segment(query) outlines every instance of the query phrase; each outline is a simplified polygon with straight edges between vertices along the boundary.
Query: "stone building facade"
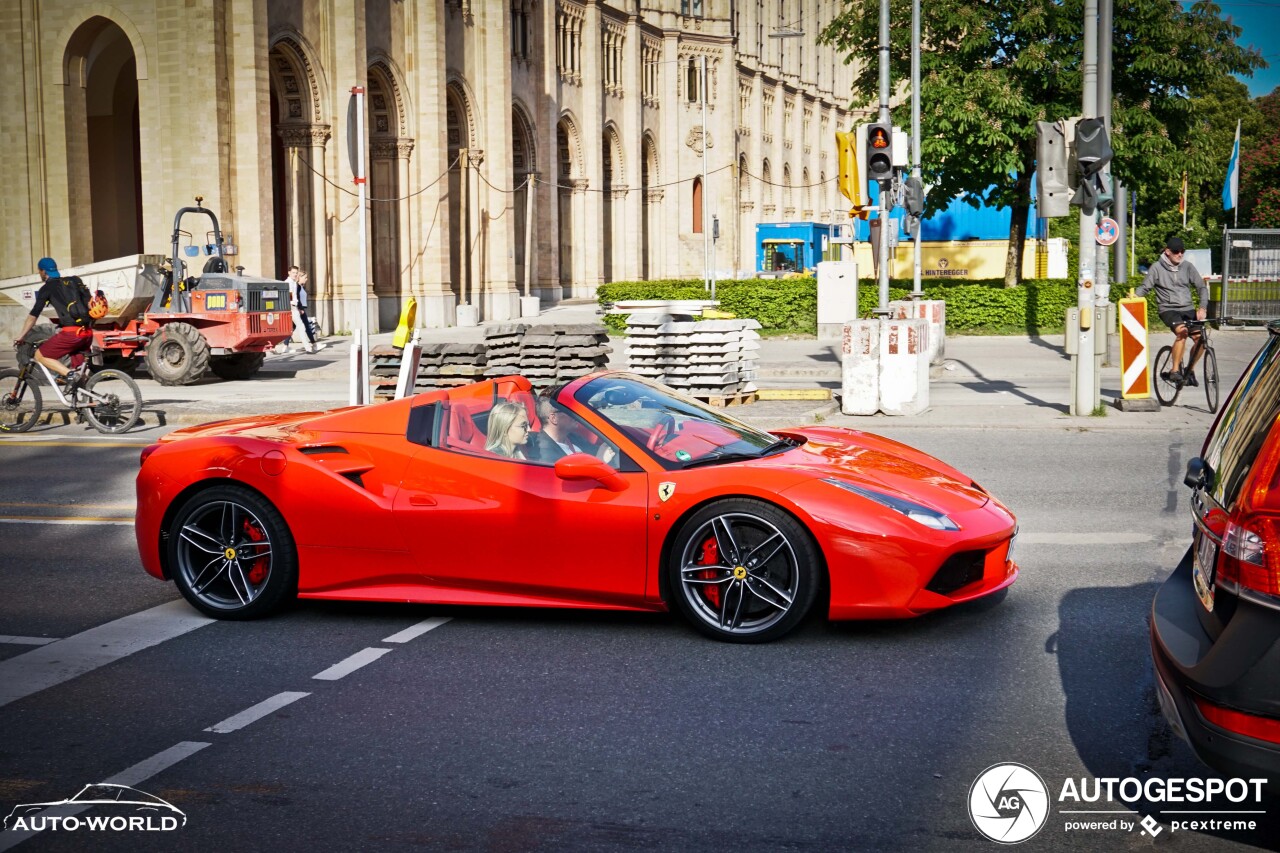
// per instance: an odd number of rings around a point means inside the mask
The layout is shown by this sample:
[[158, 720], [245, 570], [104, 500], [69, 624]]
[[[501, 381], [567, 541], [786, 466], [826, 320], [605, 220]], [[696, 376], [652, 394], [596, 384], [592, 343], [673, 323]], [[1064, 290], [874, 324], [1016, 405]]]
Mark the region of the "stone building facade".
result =
[[[232, 261], [251, 274], [281, 276], [290, 262], [311, 271], [313, 310], [328, 332], [358, 328], [362, 255], [366, 259], [374, 328], [392, 328], [407, 296], [417, 298], [421, 326], [451, 326], [460, 302], [478, 306], [482, 320], [516, 317], [525, 287], [547, 304], [592, 295], [601, 281], [702, 276], [709, 247], [722, 274], [755, 269], [755, 223], [843, 219], [847, 205], [835, 190], [834, 132], [854, 121], [846, 105], [853, 69], [814, 37], [839, 9], [837, 0], [228, 0], [7, 0], [14, 12], [0, 19], [0, 67], [11, 84], [0, 90], [0, 172], [10, 177], [0, 193], [0, 278], [30, 274], [43, 254], [67, 267], [145, 252], [167, 253], [175, 211], [202, 195], [238, 251]], [[368, 178], [367, 253], [361, 253], [358, 202], [348, 150], [351, 90], [365, 87]], [[201, 246], [205, 233], [183, 238]]]

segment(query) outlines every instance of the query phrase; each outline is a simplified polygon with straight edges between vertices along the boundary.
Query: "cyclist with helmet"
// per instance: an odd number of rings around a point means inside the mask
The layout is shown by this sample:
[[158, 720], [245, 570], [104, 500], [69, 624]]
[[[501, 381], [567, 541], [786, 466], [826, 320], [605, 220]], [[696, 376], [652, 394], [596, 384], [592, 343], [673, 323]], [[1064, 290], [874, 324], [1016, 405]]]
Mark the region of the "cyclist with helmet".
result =
[[73, 368], [78, 368], [84, 361], [83, 353], [91, 347], [93, 318], [105, 315], [106, 303], [101, 293], [91, 299], [87, 287], [76, 277], [64, 278], [60, 276], [56, 262], [47, 256], [38, 262], [38, 269], [43, 283], [36, 295], [35, 302], [14, 344], [21, 345], [47, 306], [52, 307], [57, 315], [59, 331], [39, 346], [35, 354], [36, 360], [58, 376], [66, 378], [71, 371], [61, 360], [62, 356], [70, 356]]
[[[1193, 320], [1205, 320], [1208, 301], [1208, 290], [1203, 278], [1190, 261], [1184, 260], [1185, 247], [1181, 238], [1175, 236], [1168, 239], [1164, 250], [1155, 263], [1150, 266], [1140, 287], [1135, 290], [1136, 296], [1144, 296], [1154, 288], [1160, 319], [1176, 334], [1172, 348], [1172, 363], [1175, 367], [1165, 379], [1193, 386], [1199, 385], [1193, 371], [1200, 352], [1193, 350], [1193, 360], [1183, 373], [1180, 368], [1188, 334], [1187, 322]], [[1199, 309], [1192, 306], [1191, 287], [1196, 289], [1199, 299]], [[1201, 332], [1196, 331], [1190, 335], [1198, 341]]]

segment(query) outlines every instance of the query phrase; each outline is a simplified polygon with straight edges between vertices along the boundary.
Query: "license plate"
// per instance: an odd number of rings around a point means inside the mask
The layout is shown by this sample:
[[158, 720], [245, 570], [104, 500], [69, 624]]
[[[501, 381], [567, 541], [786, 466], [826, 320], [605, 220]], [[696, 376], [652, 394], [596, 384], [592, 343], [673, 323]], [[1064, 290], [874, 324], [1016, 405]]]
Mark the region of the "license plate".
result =
[[1217, 549], [1216, 544], [1205, 533], [1198, 533], [1193, 560], [1193, 585], [1200, 601], [1207, 611], [1212, 612], [1214, 605], [1214, 589]]
[[265, 290], [261, 292], [262, 298], [278, 298], [280, 293], [276, 290]]

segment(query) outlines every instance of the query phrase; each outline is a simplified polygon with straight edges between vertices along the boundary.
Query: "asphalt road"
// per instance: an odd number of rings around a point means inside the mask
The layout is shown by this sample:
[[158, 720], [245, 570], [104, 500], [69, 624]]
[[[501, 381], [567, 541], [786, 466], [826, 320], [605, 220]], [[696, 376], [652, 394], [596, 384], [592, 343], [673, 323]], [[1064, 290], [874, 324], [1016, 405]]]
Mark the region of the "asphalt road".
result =
[[[1198, 451], [1201, 433], [1193, 430], [934, 430], [915, 428], [883, 431], [948, 460], [994, 492], [1019, 515], [1021, 577], [1006, 597], [912, 621], [831, 624], [814, 617], [786, 640], [764, 646], [718, 645], [667, 616], [328, 603], [303, 603], [274, 618], [244, 624], [198, 620], [172, 587], [141, 572], [130, 526], [139, 440], [0, 441], [0, 814], [19, 804], [69, 798], [87, 784], [115, 780], [163, 798], [186, 813], [186, 825], [171, 831], [48, 830], [18, 845], [19, 850], [425, 849], [430, 850], [956, 850], [989, 847], [970, 821], [966, 803], [976, 776], [992, 764], [1013, 761], [1036, 769], [1055, 799], [1045, 828], [1024, 846], [1034, 850], [1219, 850], [1277, 847], [1280, 801], [1263, 801], [1255, 832], [1172, 832], [1161, 806], [1138, 804], [1123, 819], [1154, 813], [1164, 827], [1154, 839], [1135, 830], [1067, 831], [1057, 792], [1066, 779], [1213, 777], [1161, 721], [1154, 695], [1146, 632], [1149, 602], [1190, 541], [1184, 462]], [[70, 638], [129, 617], [123, 639], [93, 634], [60, 664], [67, 678], [29, 695], [12, 696], [23, 656], [40, 651], [33, 638]], [[330, 668], [367, 650], [368, 663], [336, 678]], [[278, 707], [249, 722], [238, 715], [270, 699]], [[3, 831], [0, 851], [19, 839]]]

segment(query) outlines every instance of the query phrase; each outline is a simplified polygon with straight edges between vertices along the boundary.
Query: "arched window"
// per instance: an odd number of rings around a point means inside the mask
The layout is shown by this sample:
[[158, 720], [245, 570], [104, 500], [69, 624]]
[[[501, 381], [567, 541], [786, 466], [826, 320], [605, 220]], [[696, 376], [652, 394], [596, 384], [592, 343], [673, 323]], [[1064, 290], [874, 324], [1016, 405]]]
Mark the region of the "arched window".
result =
[[693, 233], [698, 234], [703, 233], [703, 187], [701, 178], [695, 178], [693, 182], [692, 198], [693, 218]]

